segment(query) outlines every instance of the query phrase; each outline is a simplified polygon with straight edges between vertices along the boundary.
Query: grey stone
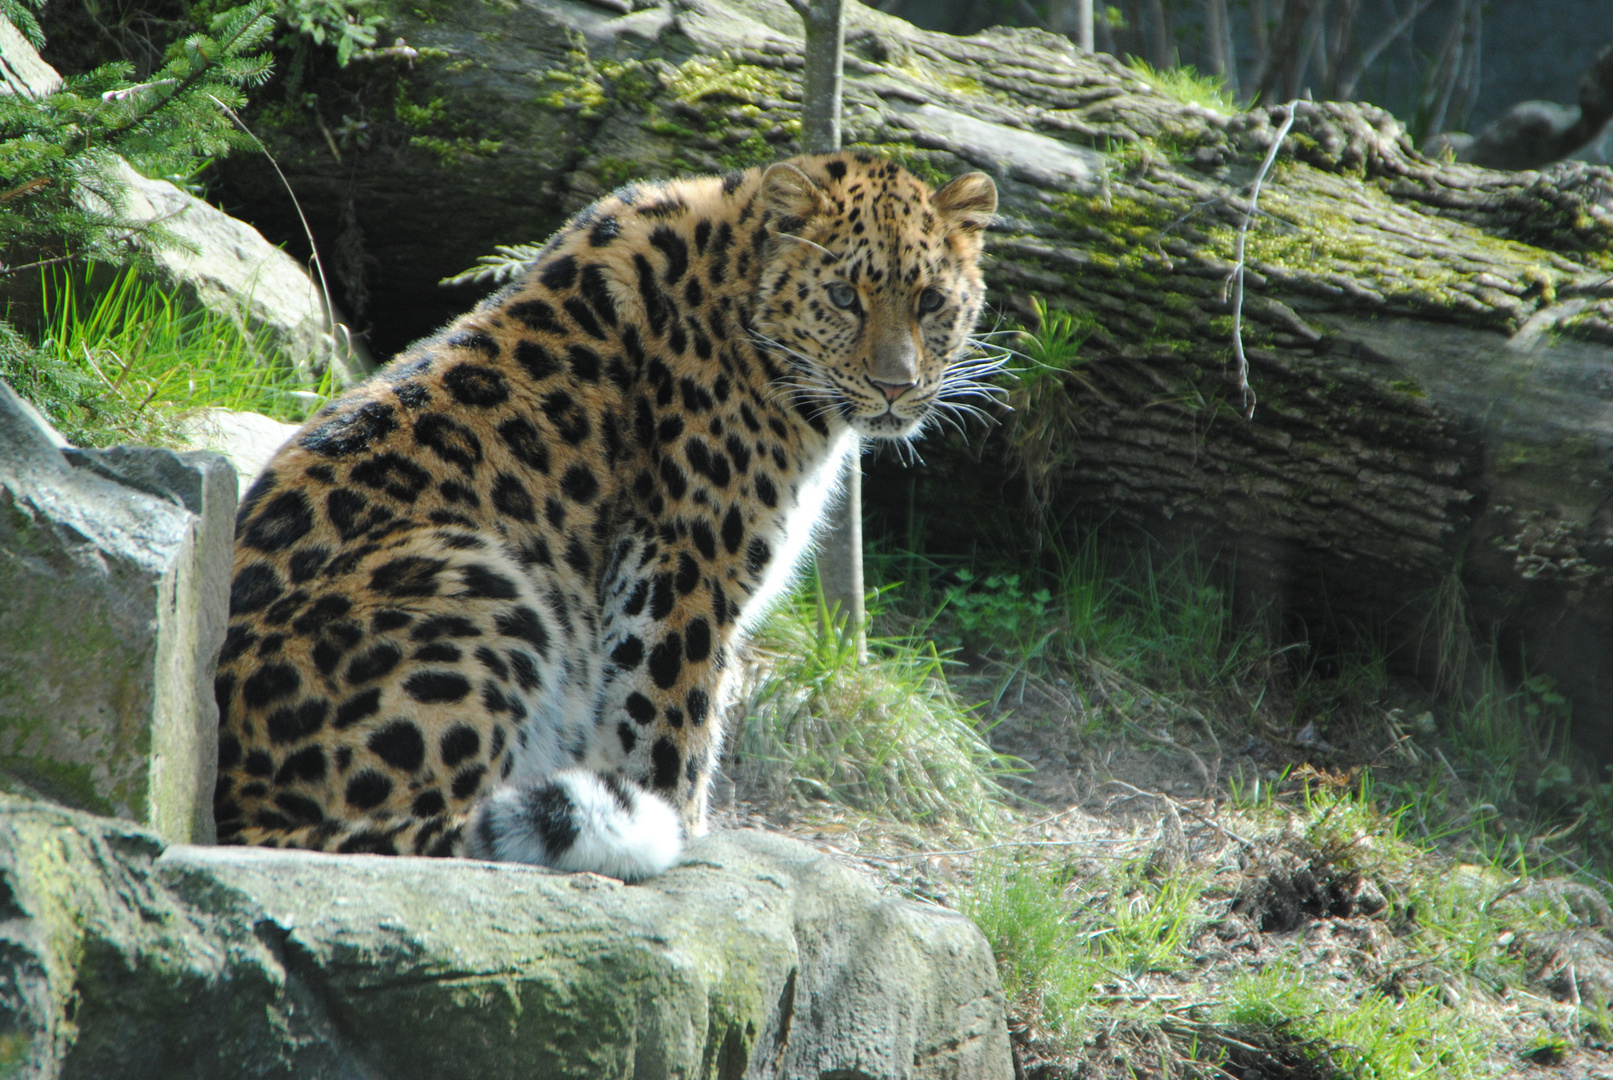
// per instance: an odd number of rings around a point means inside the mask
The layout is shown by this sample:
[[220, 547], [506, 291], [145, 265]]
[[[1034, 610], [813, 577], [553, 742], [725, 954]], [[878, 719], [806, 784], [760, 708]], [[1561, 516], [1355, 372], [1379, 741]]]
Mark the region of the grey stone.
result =
[[235, 470], [219, 454], [122, 447], [99, 451], [63, 450], [9, 386], [0, 381], [0, 776], [15, 786], [73, 805], [147, 824], [170, 840], [212, 839], [211, 794], [216, 767], [217, 713], [209, 681], [224, 635], [236, 494]]
[[18, 1076], [122, 1078], [240, 1076], [398, 1080], [414, 1078], [788, 1078], [1005, 1080], [1012, 1075], [1002, 995], [988, 945], [973, 924], [955, 914], [882, 896], [854, 874], [799, 842], [756, 832], [725, 833], [695, 841], [679, 867], [640, 886], [507, 864], [228, 848], [169, 847], [131, 827], [0, 795], [0, 1045]]
[[0, 94], [19, 94], [30, 97], [42, 97], [54, 92], [62, 86], [62, 77], [52, 66], [45, 62], [9, 20], [0, 14]]
[[352, 385], [375, 367], [364, 346], [339, 327], [334, 336], [328, 330], [327, 313], [338, 325], [343, 317], [335, 308], [326, 313], [318, 286], [299, 262], [268, 242], [256, 229], [165, 181], [147, 178], [120, 159], [108, 169], [105, 179], [121, 189], [123, 218], [138, 223], [158, 223], [177, 242], [151, 246], [151, 251], [164, 282], [185, 292], [208, 309], [238, 322], [250, 332], [264, 334], [289, 354], [306, 381], [313, 384], [329, 365], [339, 385]]
[[194, 448], [212, 450], [222, 454], [236, 467], [242, 497], [282, 445], [298, 430], [300, 425], [284, 423], [259, 413], [213, 408], [199, 411], [187, 419], [183, 427], [185, 442]]

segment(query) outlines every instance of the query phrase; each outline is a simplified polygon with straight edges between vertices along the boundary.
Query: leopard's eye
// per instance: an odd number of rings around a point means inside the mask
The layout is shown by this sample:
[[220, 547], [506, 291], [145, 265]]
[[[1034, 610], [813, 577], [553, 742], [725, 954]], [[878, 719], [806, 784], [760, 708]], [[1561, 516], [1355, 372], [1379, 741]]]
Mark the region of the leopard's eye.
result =
[[919, 303], [919, 310], [921, 314], [931, 312], [939, 308], [944, 303], [944, 297], [941, 291], [932, 287], [924, 289], [920, 296]]
[[843, 282], [834, 282], [828, 286], [828, 294], [831, 301], [838, 307], [844, 309], [849, 309], [856, 303], [857, 293], [853, 287]]

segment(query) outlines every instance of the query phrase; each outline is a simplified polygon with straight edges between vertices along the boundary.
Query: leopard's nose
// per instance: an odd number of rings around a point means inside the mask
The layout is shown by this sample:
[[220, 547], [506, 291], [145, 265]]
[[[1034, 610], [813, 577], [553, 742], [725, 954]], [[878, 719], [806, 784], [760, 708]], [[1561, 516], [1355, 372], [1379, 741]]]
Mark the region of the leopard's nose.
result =
[[880, 389], [888, 400], [893, 402], [908, 390], [915, 386], [916, 382], [893, 383], [876, 380], [870, 380], [876, 387]]

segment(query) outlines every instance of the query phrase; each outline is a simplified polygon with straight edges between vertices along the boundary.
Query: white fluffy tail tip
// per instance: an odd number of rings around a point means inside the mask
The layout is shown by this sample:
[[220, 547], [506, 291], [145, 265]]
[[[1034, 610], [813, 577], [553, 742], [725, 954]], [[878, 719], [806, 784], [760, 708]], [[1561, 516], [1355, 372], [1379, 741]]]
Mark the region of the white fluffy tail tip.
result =
[[585, 770], [568, 770], [529, 785], [501, 787], [477, 807], [467, 828], [463, 852], [466, 857], [542, 865], [566, 872], [592, 872], [633, 883], [668, 871], [681, 852], [683, 835], [678, 815], [664, 799], [616, 776], [605, 776]]

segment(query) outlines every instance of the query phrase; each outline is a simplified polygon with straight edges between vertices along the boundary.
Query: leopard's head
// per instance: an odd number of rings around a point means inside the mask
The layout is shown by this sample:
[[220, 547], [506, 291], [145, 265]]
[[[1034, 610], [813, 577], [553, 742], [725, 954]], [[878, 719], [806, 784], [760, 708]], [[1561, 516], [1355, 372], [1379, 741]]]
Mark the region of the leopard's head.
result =
[[978, 264], [983, 234], [997, 207], [997, 187], [983, 172], [967, 173], [935, 191], [899, 166], [861, 153], [797, 158], [771, 166], [763, 176], [759, 195], [771, 215], [754, 326], [759, 341], [790, 360], [784, 389], [807, 406], [840, 419], [864, 436], [903, 440], [917, 435], [939, 404], [966, 391], [978, 365], [956, 363], [970, 351], [970, 335], [982, 307], [984, 288]]

